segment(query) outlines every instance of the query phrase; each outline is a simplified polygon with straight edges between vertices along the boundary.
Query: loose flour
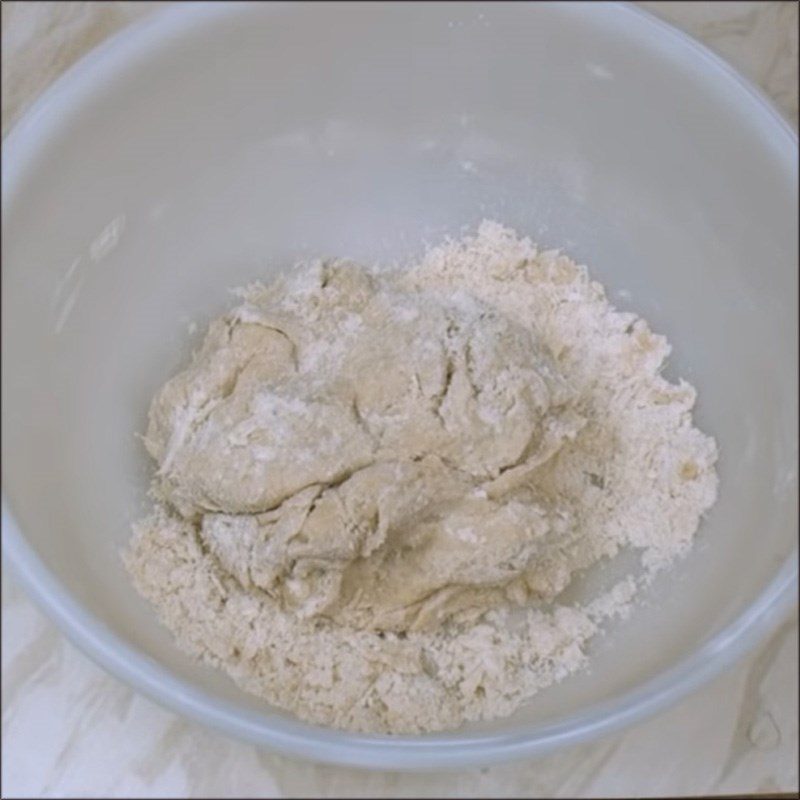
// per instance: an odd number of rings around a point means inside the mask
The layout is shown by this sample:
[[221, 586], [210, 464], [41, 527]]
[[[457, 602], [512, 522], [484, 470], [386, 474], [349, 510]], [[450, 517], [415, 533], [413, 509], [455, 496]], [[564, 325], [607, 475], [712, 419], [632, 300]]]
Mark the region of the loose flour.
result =
[[[715, 443], [692, 426], [693, 387], [669, 382], [659, 374], [670, 346], [634, 314], [615, 311], [585, 269], [555, 251], [543, 252], [497, 223], [483, 222], [475, 236], [438, 246], [409, 271], [377, 271], [342, 260], [307, 264], [276, 283], [241, 290], [242, 304], [213, 323], [191, 366], [168, 382], [153, 400], [145, 443], [157, 465], [152, 516], [138, 523], [125, 559], [136, 585], [185, 649], [229, 673], [240, 686], [313, 722], [362, 731], [415, 732], [454, 728], [464, 721], [506, 716], [541, 689], [582, 667], [588, 641], [606, 618], [626, 611], [639, 584], [689, 550], [701, 516], [716, 500]], [[584, 571], [624, 549], [640, 553], [640, 570], [583, 604], [563, 598]]]

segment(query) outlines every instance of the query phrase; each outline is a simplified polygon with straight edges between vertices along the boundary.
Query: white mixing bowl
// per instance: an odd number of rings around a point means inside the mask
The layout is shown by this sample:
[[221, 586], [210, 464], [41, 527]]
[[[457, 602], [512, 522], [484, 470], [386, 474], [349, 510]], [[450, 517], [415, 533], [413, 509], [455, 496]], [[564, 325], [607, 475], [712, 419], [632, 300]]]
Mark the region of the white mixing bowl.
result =
[[[540, 752], [610, 730], [666, 705], [736, 659], [796, 601], [797, 387], [797, 139], [760, 94], [701, 46], [645, 14], [617, 4], [225, 4], [173, 6], [95, 50], [52, 88], [10, 134], [3, 149], [3, 436], [5, 553], [29, 591], [72, 640], [113, 673], [164, 704], [223, 730], [290, 754], [369, 767], [402, 768], [475, 764]], [[652, 588], [645, 607], [593, 645], [593, 669], [543, 693], [510, 719], [470, 726], [448, 735], [390, 737], [355, 735], [307, 725], [237, 690], [227, 678], [184, 657], [131, 586], [117, 555], [134, 519], [145, 510], [149, 465], [138, 439], [152, 392], [184, 362], [196, 338], [186, 326], [226, 307], [226, 289], [290, 266], [297, 257], [331, 254], [372, 261], [403, 259], [485, 217], [497, 219], [588, 264], [620, 306], [640, 312], [675, 344], [670, 370], [699, 388], [698, 424], [720, 441], [721, 493], [690, 558]]]

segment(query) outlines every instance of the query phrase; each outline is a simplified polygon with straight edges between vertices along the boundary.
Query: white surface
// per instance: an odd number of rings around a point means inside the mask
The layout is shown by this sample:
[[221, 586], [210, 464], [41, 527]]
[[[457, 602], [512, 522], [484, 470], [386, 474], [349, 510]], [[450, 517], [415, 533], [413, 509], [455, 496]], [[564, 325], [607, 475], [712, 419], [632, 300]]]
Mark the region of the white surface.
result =
[[[687, 760], [685, 755], [680, 761], [676, 759], [676, 764], [681, 763], [680, 771], [672, 774], [668, 774], [664, 777], [674, 782], [664, 786], [660, 791], [707, 791], [709, 786], [709, 775], [713, 774], [713, 781], [719, 783], [720, 789], [724, 790], [726, 786], [730, 786], [729, 781], [735, 779], [741, 765], [753, 760], [748, 756], [752, 753], [740, 742], [731, 751], [733, 755], [732, 769], [719, 764], [719, 756], [725, 746], [718, 747], [715, 754], [712, 747], [700, 749], [692, 748], [698, 761], [702, 761], [708, 769], [702, 775], [700, 770], [694, 773], [690, 770], [686, 770], [685, 764]], [[275, 788], [289, 794], [314, 793], [322, 791], [309, 784], [298, 783], [298, 775], [305, 774], [304, 769], [297, 768], [294, 772], [296, 778], [292, 778], [292, 763], [274, 756], [261, 756], [256, 758], [254, 749], [231, 742], [225, 742], [221, 749], [232, 759], [244, 759], [247, 763], [241, 767], [240, 774], [255, 781], [260, 780], [263, 775], [264, 764], [268, 765], [269, 774], [280, 784]], [[754, 747], [771, 747], [780, 753], [783, 740], [778, 741], [788, 724], [789, 734], [796, 741], [796, 718], [792, 734], [792, 718], [790, 713], [788, 722], [785, 717], [786, 710], [795, 708], [794, 704], [789, 705], [790, 698], [785, 694], [780, 696], [776, 708], [759, 709], [756, 713], [753, 707], [747, 710], [747, 714], [755, 714], [746, 724], [746, 729], [738, 732], [745, 737], [745, 741], [755, 741]], [[614, 772], [604, 773], [604, 769], [597, 769], [597, 764], [588, 754], [594, 747], [594, 752], [600, 752], [599, 748], [609, 743], [605, 742], [583, 748], [581, 768], [576, 773], [583, 775], [583, 781], [588, 787], [594, 785], [594, 791], [604, 793], [625, 790], [602, 781], [603, 774], [612, 775], [616, 774], [620, 780], [631, 780], [624, 786], [632, 787], [628, 790], [640, 793], [644, 790], [640, 782], [636, 780], [635, 766], [646, 765], [648, 771], [647, 776], [650, 783], [647, 790], [658, 791], [658, 787], [653, 787], [649, 766], [652, 759], [647, 757], [641, 750], [632, 754], [632, 759], [627, 769], [623, 767], [621, 778], [619, 764]], [[539, 761], [535, 767], [517, 764], [506, 767], [494, 768], [479, 774], [489, 781], [481, 791], [485, 793], [530, 793], [541, 792], [546, 794], [558, 791], [555, 783], [528, 790], [522, 788], [522, 783], [513, 784], [514, 780], [523, 781], [532, 780], [534, 775], [538, 777], [546, 775], [545, 762]], [[200, 732], [183, 722], [178, 723], [166, 722], [167, 726], [172, 732], [166, 736], [166, 742], [161, 742], [159, 749], [162, 753], [170, 751], [169, 742], [174, 740], [178, 746], [174, 748], [176, 757], [186, 746], [188, 753], [202, 754], [197, 762], [206, 765], [215, 763], [213, 758], [206, 758], [205, 741], [207, 750], [216, 750], [221, 739], [215, 735], [204, 731]], [[377, 792], [390, 793], [412, 793], [422, 791], [419, 783], [408, 777], [399, 779], [388, 776], [373, 775], [363, 778], [362, 784], [344, 784], [327, 789], [332, 792], [361, 793]], [[19, 698], [13, 703], [9, 703], [7, 694], [4, 698], [4, 729], [6, 733], [3, 753], [5, 780], [9, 780], [8, 766], [13, 763], [14, 768], [26, 762], [18, 757], [20, 752], [29, 752], [31, 748], [16, 751], [18, 756], [14, 760], [10, 757], [8, 741], [25, 742], [19, 735], [19, 722], [18, 711], [22, 702]], [[80, 780], [86, 780], [86, 769], [75, 771], [70, 768], [70, 759], [66, 758], [67, 769], [65, 774], [62, 770], [58, 778], [59, 769], [50, 790], [56, 793], [70, 792], [103, 791], [104, 789], [120, 793], [145, 791], [144, 785], [139, 786], [129, 785], [127, 789], [121, 788], [112, 789], [99, 778], [97, 784], [58, 784], [61, 788], [52, 788], [68, 774], [73, 774]], [[130, 702], [124, 727], [126, 732], [136, 720], [135, 709], [143, 707], [150, 709], [148, 722], [143, 730], [149, 731], [143, 735], [151, 742], [158, 741], [158, 737], [152, 734], [159, 729], [158, 715], [164, 715], [164, 721], [171, 719], [170, 715], [152, 708], [147, 702], [138, 697], [132, 701], [127, 689], [118, 688], [114, 692], [122, 691], [129, 698]], [[21, 652], [25, 657], [17, 663], [22, 664], [15, 670], [23, 676], [17, 683], [27, 688], [20, 690], [20, 697], [25, 696], [34, 697], [41, 684], [31, 677], [26, 681], [25, 677], [25, 663], [41, 666], [42, 662], [39, 656], [31, 655], [31, 644], [25, 645], [25, 636], [20, 636], [23, 643]], [[754, 674], [764, 672], [766, 663], [770, 662], [773, 668], [778, 661], [772, 661], [772, 657], [779, 660], [783, 651], [788, 650], [789, 654], [796, 651], [791, 645], [795, 629], [789, 625], [780, 631], [777, 644], [773, 643], [774, 652], [770, 659], [763, 660], [753, 670]], [[434, 787], [429, 790], [433, 793], [441, 793], [445, 787], [454, 792], [475, 792], [475, 781], [485, 779], [473, 777], [470, 782], [462, 783], [460, 791], [456, 781], [451, 777], [436, 776], [425, 779], [425, 786]], [[777, 785], [792, 788], [792, 779], [796, 786], [797, 776], [796, 758], [793, 762], [791, 758], [782, 761], [778, 758], [771, 768]], [[726, 742], [730, 740], [731, 720], [734, 714], [738, 716], [741, 709], [748, 705], [754, 706], [750, 700], [752, 693], [752, 686], [748, 689], [748, 683], [746, 679], [740, 688], [742, 692], [737, 692], [737, 687], [733, 687], [735, 693], [741, 693], [747, 701], [740, 705], [734, 704], [730, 708], [727, 720], [727, 729], [724, 725], [725, 720], [719, 721], [724, 731], [720, 740]], [[180, 757], [168, 759], [165, 769], [176, 780], [187, 780], [190, 776], [192, 781], [200, 780], [197, 768], [182, 766]], [[341, 780], [349, 780], [350, 772], [333, 768], [320, 768], [308, 772], [309, 776], [341, 776]], [[656, 733], [653, 743], [657, 753], [663, 751], [663, 736], [669, 736], [669, 725], [665, 728], [655, 728], [656, 732], [660, 730], [660, 734]], [[113, 230], [119, 232], [123, 223], [119, 221], [120, 215], [116, 214], [107, 222], [114, 222], [110, 233], [104, 239], [105, 243], [113, 242]], [[154, 777], [150, 779], [151, 788], [146, 791], [162, 793], [171, 791], [170, 784], [157, 784]], [[639, 746], [646, 745], [648, 736], [629, 738], [634, 735], [632, 731], [619, 741], [637, 742]], [[564, 752], [548, 760], [552, 764], [569, 764], [569, 752]], [[257, 789], [251, 785], [250, 788], [240, 786], [238, 791], [242, 793], [254, 792], [267, 793], [271, 791], [268, 786]], [[568, 782], [565, 789], [562, 785], [561, 791], [568, 794], [575, 793], [582, 790], [578, 784]], [[81, 681], [73, 674], [64, 675], [68, 685], [75, 689], [80, 685]], [[195, 784], [194, 792], [214, 793], [215, 789], [211, 785]], [[217, 767], [228, 778], [234, 763], [221, 764], [217, 763]], [[8, 715], [17, 720], [17, 725], [13, 737], [10, 734]], [[627, 748], [617, 744], [615, 753], [609, 760], [614, 761], [618, 754], [628, 752]], [[94, 251], [96, 254], [107, 248], [108, 244], [97, 244]], [[31, 730], [36, 734], [35, 716], [28, 718], [32, 720]], [[732, 789], [743, 790], [752, 784], [743, 786], [734, 784]], [[98, 700], [98, 706], [105, 707], [108, 698]], [[784, 691], [790, 691], [792, 686], [791, 682], [787, 685], [784, 677]], [[678, 711], [679, 707], [660, 719], [667, 719]], [[775, 777], [782, 767], [787, 765], [788, 760], [788, 767], [779, 777]], [[749, 684], [762, 683], [759, 675], [756, 680], [750, 680]], [[695, 724], [706, 721], [710, 718], [706, 715], [702, 720], [694, 720]], [[696, 786], [686, 785], [695, 778], [698, 780]], [[172, 783], [172, 788], [180, 792], [179, 784]], [[5, 677], [12, 674], [11, 667], [4, 672]], [[730, 696], [732, 687], [728, 684], [726, 696]], [[94, 688], [90, 691], [94, 697], [100, 697]], [[573, 759], [571, 767], [564, 767], [570, 771], [574, 769], [575, 763]], [[14, 685], [11, 680], [7, 680], [4, 690], [10, 685]], [[3, 650], [15, 652], [12, 647], [5, 646]], [[102, 739], [97, 739], [98, 746], [104, 747]], [[76, 759], [76, 746], [70, 749]], [[7, 793], [12, 793], [8, 784], [4, 788]], [[7, 624], [4, 633], [4, 640], [7, 631], [11, 626]], [[107, 729], [105, 736], [111, 734], [113, 730]], [[83, 663], [80, 656], [74, 656], [80, 661], [77, 663]], [[41, 743], [41, 732], [36, 740]], [[153, 212], [159, 208], [158, 204], [153, 207]], [[54, 321], [58, 326], [59, 314]], [[703, 698], [712, 694], [711, 689]], [[135, 737], [132, 742], [138, 741], [140, 737]], [[756, 757], [755, 761], [757, 765], [761, 762]], [[785, 752], [792, 753], [795, 751], [791, 749]], [[56, 750], [60, 746], [56, 740]], [[110, 680], [103, 676], [102, 681]], [[767, 669], [768, 676], [773, 674]], [[657, 720], [648, 724], [654, 725]], [[89, 251], [91, 256], [92, 249], [90, 246]], [[697, 698], [693, 704], [697, 706]], [[156, 769], [151, 775], [158, 773]], [[133, 769], [130, 774], [136, 774]], [[589, 770], [584, 775], [583, 770]], [[37, 648], [33, 647], [34, 654]], [[696, 738], [688, 741], [697, 741]], [[552, 778], [556, 781], [557, 775]], [[45, 749], [40, 746], [38, 750]], [[774, 733], [778, 730], [778, 736]], [[158, 788], [152, 788], [155, 784]], [[97, 786], [97, 790], [91, 788]], [[719, 685], [719, 680], [715, 686]], [[110, 770], [108, 774], [113, 774]], [[18, 793], [19, 789], [13, 793]]]

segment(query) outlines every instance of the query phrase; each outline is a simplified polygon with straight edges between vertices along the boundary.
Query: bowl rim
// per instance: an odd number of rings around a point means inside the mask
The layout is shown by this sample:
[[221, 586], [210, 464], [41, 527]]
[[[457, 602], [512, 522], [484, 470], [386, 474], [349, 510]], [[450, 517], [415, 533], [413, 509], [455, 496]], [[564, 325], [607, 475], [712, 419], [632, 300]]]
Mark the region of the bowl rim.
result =
[[[114, 633], [68, 592], [26, 540], [3, 493], [2, 506], [2, 551], [21, 585], [67, 638], [101, 667], [161, 705], [228, 734], [287, 755], [329, 763], [373, 769], [439, 769], [491, 763], [540, 754], [616, 731], [657, 712], [693, 691], [739, 659], [777, 627], [797, 601], [798, 556], [796, 547], [755, 601], [741, 615], [683, 659], [630, 690], [553, 723], [535, 727], [520, 725], [506, 732], [468, 735], [452, 733], [411, 736], [366, 735], [334, 730], [269, 713], [246, 711], [228, 702], [215, 699], [179, 678]], [[4, 213], [26, 171], [63, 112], [90, 98], [104, 80], [170, 37], [185, 35], [195, 26], [238, 12], [250, 4], [189, 2], [163, 8], [122, 29], [80, 59], [39, 96], [3, 140], [2, 204]], [[692, 58], [738, 92], [739, 100], [758, 116], [770, 145], [797, 153], [798, 135], [760, 90], [717, 55], [685, 33], [644, 10], [627, 3], [585, 4], [616, 26], [659, 37], [675, 58]], [[585, 13], [584, 3], [563, 3], [574, 13]], [[267, 4], [273, 9], [291, 4]]]

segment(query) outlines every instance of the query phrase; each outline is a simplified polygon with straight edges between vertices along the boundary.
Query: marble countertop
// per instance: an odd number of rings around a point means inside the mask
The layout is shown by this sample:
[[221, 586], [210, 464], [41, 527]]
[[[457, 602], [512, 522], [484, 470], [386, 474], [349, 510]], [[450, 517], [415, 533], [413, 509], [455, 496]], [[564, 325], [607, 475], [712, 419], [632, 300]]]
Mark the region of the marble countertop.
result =
[[[480, 769], [435, 774], [370, 773], [285, 758], [224, 737], [159, 707], [105, 673], [68, 643], [32, 604], [4, 568], [2, 599], [2, 797], [293, 797], [624, 796], [796, 792], [798, 788], [798, 622], [796, 613], [757, 651], [699, 692], [662, 714], [624, 732], [542, 758]], [[2, 125], [4, 134], [36, 95], [83, 53], [121, 26], [163, 4], [125, 2], [2, 3]], [[795, 128], [798, 120], [798, 5], [793, 2], [646, 2], [641, 5], [699, 38], [766, 90]]]

